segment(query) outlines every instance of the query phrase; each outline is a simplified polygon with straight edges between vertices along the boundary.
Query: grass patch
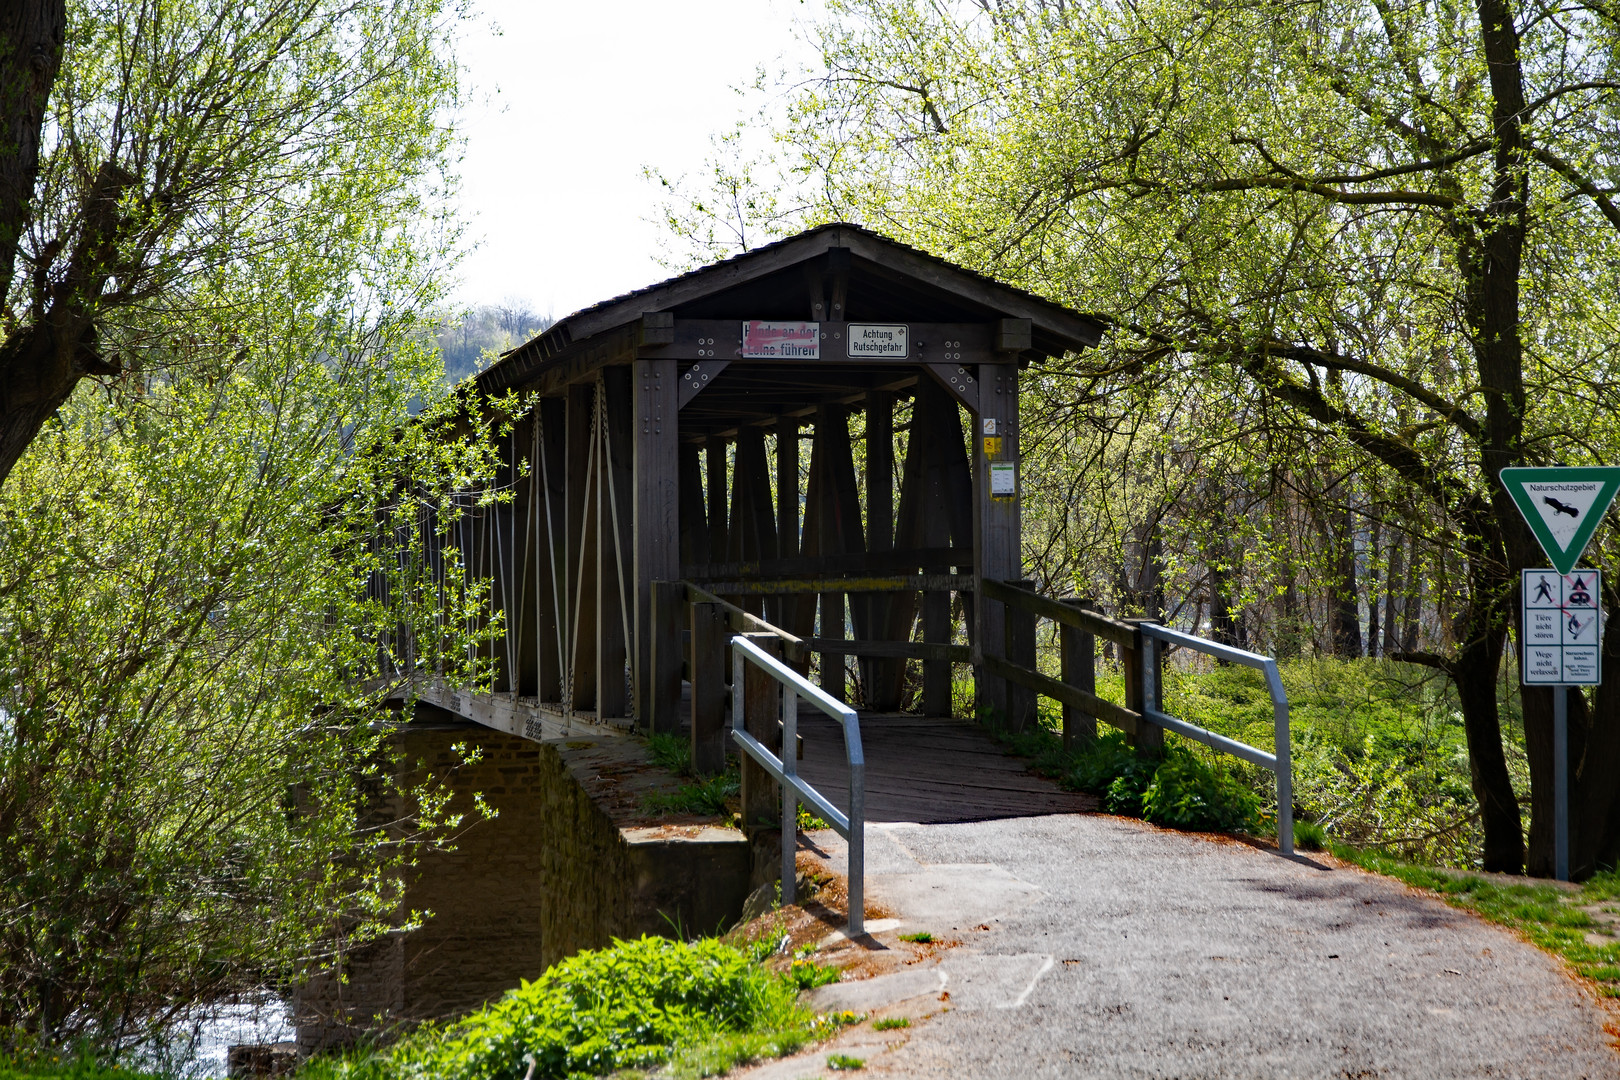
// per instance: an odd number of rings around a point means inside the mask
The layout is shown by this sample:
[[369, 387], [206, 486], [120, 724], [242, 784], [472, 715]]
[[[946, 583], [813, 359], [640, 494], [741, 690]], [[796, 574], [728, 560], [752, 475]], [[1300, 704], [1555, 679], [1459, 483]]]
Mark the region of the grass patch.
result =
[[1585, 935], [1598, 925], [1585, 907], [1596, 905], [1620, 909], [1620, 872], [1606, 871], [1593, 876], [1576, 892], [1533, 880], [1509, 884], [1416, 864], [1384, 853], [1335, 843], [1330, 845], [1334, 855], [1364, 868], [1439, 894], [1448, 903], [1514, 930], [1539, 947], [1566, 960], [1578, 974], [1593, 981], [1605, 996], [1620, 997], [1620, 939], [1599, 946], [1588, 942]]
[[926, 931], [918, 931], [918, 932], [902, 934], [898, 935], [900, 940], [918, 943], [932, 943], [935, 939], [931, 933]]
[[713, 940], [685, 943], [645, 937], [579, 953], [463, 1020], [421, 1027], [383, 1052], [313, 1059], [299, 1071], [301, 1080], [522, 1080], [533, 1065], [533, 1080], [556, 1080], [667, 1066], [673, 1076], [709, 1076], [757, 1059], [787, 1055], [828, 1034], [834, 1023], [819, 1019], [797, 1003], [799, 981], [769, 972], [760, 964], [765, 952], [751, 954]]
[[68, 1053], [49, 1053], [41, 1052], [0, 1056], [0, 1080], [160, 1080], [160, 1074], [127, 1069], [98, 1062], [93, 1056]]
[[874, 1021], [873, 1026], [874, 1030], [887, 1030], [908, 1028], [912, 1025], [908, 1017], [889, 1017]]
[[865, 1060], [842, 1054], [832, 1054], [827, 1059], [828, 1067], [834, 1070], [856, 1070], [864, 1068]]
[[740, 777], [734, 773], [725, 773], [706, 779], [691, 782], [671, 793], [652, 793], [643, 800], [643, 811], [656, 814], [677, 813], [723, 817], [729, 822], [726, 804], [728, 799], [735, 799], [740, 793]]

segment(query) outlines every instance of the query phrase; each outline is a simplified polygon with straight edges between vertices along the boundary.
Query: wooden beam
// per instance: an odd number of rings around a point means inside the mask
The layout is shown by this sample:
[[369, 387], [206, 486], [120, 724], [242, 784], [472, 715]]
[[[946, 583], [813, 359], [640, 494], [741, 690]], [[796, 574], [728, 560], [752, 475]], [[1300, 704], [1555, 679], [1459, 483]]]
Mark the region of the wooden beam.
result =
[[886, 552], [860, 552], [828, 556], [805, 555], [751, 562], [695, 564], [682, 565], [681, 577], [692, 580], [748, 578], [792, 577], [818, 573], [825, 575], [837, 573], [873, 574], [918, 571], [941, 572], [950, 567], [972, 568], [972, 548], [939, 547], [907, 548]]
[[1050, 598], [1028, 589], [1019, 588], [1016, 584], [990, 580], [983, 582], [984, 594], [991, 600], [1019, 607], [1040, 617], [1096, 635], [1127, 649], [1135, 648], [1138, 632], [1132, 623], [1113, 619], [1068, 600]]
[[726, 440], [712, 436], [705, 441], [704, 454], [707, 480], [706, 507], [711, 557], [723, 557], [728, 548], [727, 525], [729, 514], [728, 485], [729, 466]]
[[575, 711], [593, 710], [596, 704], [597, 584], [596, 498], [598, 477], [595, 430], [595, 385], [569, 386], [567, 398], [567, 477], [569, 557], [567, 583], [569, 593], [567, 639], [570, 648], [566, 701], [568, 708]]
[[635, 540], [634, 535], [635, 493], [632, 431], [635, 408], [632, 371], [626, 366], [604, 368], [598, 385], [601, 450], [600, 454], [601, 476], [597, 498], [599, 551], [597, 585], [598, 616], [597, 623], [597, 708], [600, 719], [626, 717], [632, 713], [627, 685], [636, 598], [634, 575]]
[[[982, 580], [1008, 581], [1021, 578], [1019, 495], [1016, 485], [1018, 454], [1018, 374], [1016, 364], [1004, 364], [981, 369], [981, 407], [973, 440], [974, 498], [973, 502], [977, 543], [976, 576]], [[976, 607], [977, 631], [974, 647], [983, 655], [1001, 655], [1005, 645], [1005, 620], [1001, 604], [980, 602]], [[978, 713], [1004, 723], [1009, 713], [1005, 680], [990, 667], [981, 664], [977, 676]], [[992, 465], [1012, 465], [1015, 490], [1009, 495], [991, 494]]]
[[568, 658], [568, 602], [571, 573], [567, 525], [568, 510], [566, 469], [568, 418], [566, 398], [559, 397], [542, 398], [536, 408], [540, 426], [539, 453], [536, 468], [540, 473], [542, 500], [539, 543], [542, 547], [542, 565], [538, 585], [539, 607], [539, 674], [537, 696], [543, 702], [562, 702]]
[[691, 768], [698, 776], [723, 772], [729, 739], [725, 731], [725, 708], [727, 697], [727, 642], [730, 636], [726, 615], [720, 604], [693, 602], [689, 604], [690, 620], [690, 655], [691, 711], [690, 734]]
[[1125, 708], [1057, 680], [1011, 663], [997, 656], [985, 655], [982, 660], [985, 666], [993, 669], [997, 677], [1016, 682], [1054, 700], [1081, 708], [1130, 735], [1137, 734], [1139, 728], [1155, 728], [1150, 724], [1142, 724], [1140, 713], [1129, 707]]
[[682, 364], [673, 357], [665, 357], [671, 364], [683, 367], [680, 380], [677, 408], [685, 408], [700, 392], [708, 387], [729, 365], [729, 360], [705, 360], [695, 361], [689, 364]]
[[[1095, 697], [1095, 640], [1093, 634], [1073, 626], [1060, 625], [1061, 678], [1064, 683]], [[1096, 739], [1096, 716], [1079, 705], [1063, 702], [1063, 743], [1066, 750], [1071, 751]], [[1060, 601], [1066, 605], [1081, 610], [1093, 606], [1094, 601], [1076, 598]]]
[[[678, 455], [680, 560], [683, 567], [704, 564], [710, 561], [710, 540], [703, 494], [702, 448], [700, 443], [683, 441], [679, 444]], [[678, 576], [689, 576], [684, 571]]]
[[657, 613], [653, 583], [673, 581], [679, 574], [680, 544], [688, 535], [682, 521], [682, 468], [690, 454], [690, 471], [696, 471], [696, 451], [679, 446], [674, 365], [666, 360], [640, 359], [633, 366], [635, 413], [633, 417], [634, 615], [632, 656], [637, 717], [648, 731], [673, 730], [680, 692], [680, 621], [677, 615]]
[[839, 639], [811, 638], [805, 643], [812, 651], [884, 658], [917, 659], [949, 663], [953, 661], [968, 662], [971, 658], [971, 651], [968, 647], [939, 643], [891, 641], [870, 641]]
[[742, 319], [677, 319], [674, 326], [674, 341], [664, 346], [640, 348], [641, 356], [656, 356], [677, 361], [682, 371], [682, 404], [696, 396], [730, 362], [767, 368], [787, 366], [887, 367], [938, 364], [952, 367], [1005, 362], [1007, 355], [997, 355], [998, 323], [955, 323], [890, 321], [907, 326], [907, 353], [903, 356], [850, 356], [850, 324], [836, 314], [845, 301], [840, 282], [835, 277], [826, 283], [825, 307], [835, 311], [835, 317], [811, 319], [819, 330], [818, 357], [811, 358], [743, 357]]
[[969, 575], [920, 574], [916, 575], [881, 575], [861, 577], [812, 577], [792, 579], [715, 581], [702, 582], [703, 588], [719, 596], [752, 596], [801, 595], [834, 591], [842, 593], [876, 594], [911, 591], [966, 591], [974, 586], [976, 579]]

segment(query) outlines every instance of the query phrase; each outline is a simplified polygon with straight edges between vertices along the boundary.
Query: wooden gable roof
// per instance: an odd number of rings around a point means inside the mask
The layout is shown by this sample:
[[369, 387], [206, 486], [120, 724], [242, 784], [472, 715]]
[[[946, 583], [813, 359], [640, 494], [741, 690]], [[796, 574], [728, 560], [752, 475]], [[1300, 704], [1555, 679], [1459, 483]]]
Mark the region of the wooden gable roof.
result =
[[852, 224], [834, 222], [575, 312], [511, 351], [476, 378], [479, 388], [487, 394], [522, 386], [610, 335], [625, 332], [649, 312], [670, 312], [680, 318], [805, 319], [809, 309], [805, 273], [837, 259], [848, 275], [848, 318], [852, 320], [983, 321], [1006, 318], [1030, 320], [1031, 354], [1050, 358], [1097, 345], [1105, 328], [1099, 320], [1047, 299], [1000, 282]]

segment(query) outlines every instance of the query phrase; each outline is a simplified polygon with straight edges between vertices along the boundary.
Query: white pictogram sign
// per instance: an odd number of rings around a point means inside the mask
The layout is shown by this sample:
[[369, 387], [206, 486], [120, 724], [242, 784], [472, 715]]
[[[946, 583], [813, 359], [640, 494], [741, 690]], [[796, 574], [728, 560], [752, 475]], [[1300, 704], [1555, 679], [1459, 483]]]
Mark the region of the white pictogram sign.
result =
[[1601, 681], [1601, 574], [1596, 570], [1581, 568], [1565, 575], [1554, 568], [1522, 570], [1522, 624], [1523, 684], [1528, 685], [1598, 685]]

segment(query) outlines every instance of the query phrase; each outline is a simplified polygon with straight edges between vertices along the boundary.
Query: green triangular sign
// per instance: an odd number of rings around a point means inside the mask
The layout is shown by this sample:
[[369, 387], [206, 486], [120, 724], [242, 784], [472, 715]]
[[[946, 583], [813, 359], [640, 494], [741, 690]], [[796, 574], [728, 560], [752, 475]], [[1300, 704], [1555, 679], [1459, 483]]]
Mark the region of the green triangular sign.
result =
[[1522, 467], [1501, 469], [1500, 477], [1505, 489], [1513, 499], [1551, 563], [1562, 575], [1571, 573], [1620, 487], [1620, 467]]

